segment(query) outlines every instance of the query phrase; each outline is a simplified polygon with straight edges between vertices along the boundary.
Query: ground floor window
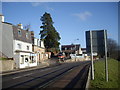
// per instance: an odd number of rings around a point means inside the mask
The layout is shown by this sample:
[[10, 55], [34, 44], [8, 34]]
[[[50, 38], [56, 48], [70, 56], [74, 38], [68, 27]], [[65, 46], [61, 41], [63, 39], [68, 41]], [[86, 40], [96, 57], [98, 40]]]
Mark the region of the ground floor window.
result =
[[24, 64], [24, 55], [21, 55], [20, 64]]
[[36, 62], [35, 57], [36, 56], [30, 56], [30, 63], [35, 63]]
[[28, 62], [28, 58], [26, 56], [25, 61], [26, 62]]

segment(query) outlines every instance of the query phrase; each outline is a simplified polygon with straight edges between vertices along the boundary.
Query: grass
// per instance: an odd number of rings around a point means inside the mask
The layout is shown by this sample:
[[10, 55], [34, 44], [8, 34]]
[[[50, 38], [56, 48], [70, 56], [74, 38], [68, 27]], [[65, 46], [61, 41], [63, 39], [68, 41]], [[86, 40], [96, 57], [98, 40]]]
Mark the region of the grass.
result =
[[8, 58], [6, 58], [0, 57], [0, 60], [8, 60]]
[[118, 72], [118, 65], [120, 62], [119, 62], [116, 60], [112, 59], [108, 59], [108, 80], [110, 81], [106, 82], [105, 75], [105, 61], [104, 60], [95, 62], [94, 66], [95, 70], [95, 79], [90, 81], [90, 88], [118, 88], [119, 86], [118, 82], [119, 84], [120, 82], [118, 79], [120, 78], [120, 74]]

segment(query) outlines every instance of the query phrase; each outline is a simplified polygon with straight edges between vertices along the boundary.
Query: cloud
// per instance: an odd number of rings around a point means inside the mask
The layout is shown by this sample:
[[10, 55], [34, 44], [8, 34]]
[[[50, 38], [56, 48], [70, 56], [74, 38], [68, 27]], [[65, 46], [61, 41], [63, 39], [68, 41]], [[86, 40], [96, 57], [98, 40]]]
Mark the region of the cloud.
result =
[[34, 7], [40, 6], [44, 8], [49, 11], [54, 11], [54, 9], [47, 4], [49, 3], [39, 2], [31, 2], [31, 5]]
[[72, 14], [80, 19], [80, 20], [85, 21], [90, 17], [92, 16], [92, 13], [88, 11], [83, 12], [74, 14]]
[[46, 6], [46, 8], [49, 12], [50, 9], [50, 11], [54, 11], [54, 9], [52, 7]]
[[38, 7], [37, 6], [41, 5], [41, 2], [33, 2], [30, 4], [34, 7]]

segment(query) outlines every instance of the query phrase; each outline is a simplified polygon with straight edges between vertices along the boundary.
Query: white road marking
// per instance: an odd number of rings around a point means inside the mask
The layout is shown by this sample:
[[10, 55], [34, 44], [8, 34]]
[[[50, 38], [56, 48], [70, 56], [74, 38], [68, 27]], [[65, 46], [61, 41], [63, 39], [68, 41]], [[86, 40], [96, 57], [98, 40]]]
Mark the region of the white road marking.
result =
[[15, 79], [23, 77], [24, 76], [18, 76], [16, 77], [12, 78]]
[[31, 73], [27, 74], [23, 75], [23, 76], [27, 76], [32, 74], [34, 73]]
[[[11, 79], [16, 79], [27, 76], [32, 75], [33, 73], [29, 73], [21, 76], [18, 76]], [[50, 70], [52, 68], [45, 69], [40, 71], [47, 71], [47, 70]], [[35, 74], [35, 73], [34, 73]]]
[[50, 68], [46, 69], [40, 71], [46, 71], [52, 69]]
[[26, 74], [22, 76], [18, 76], [13, 78], [13, 79], [17, 79], [23, 77], [28, 76], [34, 73], [28, 73], [30, 74]]

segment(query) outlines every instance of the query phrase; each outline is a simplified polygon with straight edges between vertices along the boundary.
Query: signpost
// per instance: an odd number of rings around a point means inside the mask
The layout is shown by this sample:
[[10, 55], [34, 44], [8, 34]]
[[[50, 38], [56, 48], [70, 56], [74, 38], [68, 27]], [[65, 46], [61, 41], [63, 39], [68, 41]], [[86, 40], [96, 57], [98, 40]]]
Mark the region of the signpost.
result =
[[105, 38], [107, 38], [106, 34], [106, 30], [104, 30], [104, 37], [105, 49], [105, 73], [107, 83], [108, 81], [108, 71], [107, 58], [107, 39]]
[[107, 57], [107, 31], [105, 30], [96, 30], [92, 31], [86, 31], [86, 41], [87, 49], [87, 53], [90, 53], [91, 57], [91, 71], [92, 77], [91, 77], [93, 81], [94, 79], [94, 68], [93, 57], [93, 53], [97, 53], [97, 55], [99, 55], [101, 57], [105, 57], [105, 77], [107, 82], [108, 80], [108, 72]]
[[90, 31], [90, 42], [91, 46], [90, 44], [91, 48], [91, 64], [92, 76], [92, 80], [94, 80], [94, 71], [93, 58], [93, 51], [92, 38], [92, 31]]

